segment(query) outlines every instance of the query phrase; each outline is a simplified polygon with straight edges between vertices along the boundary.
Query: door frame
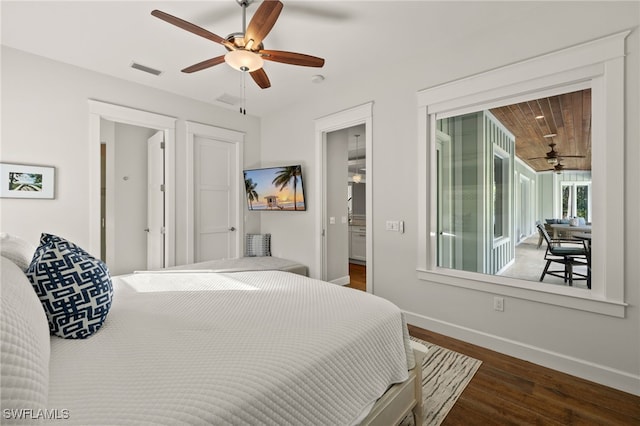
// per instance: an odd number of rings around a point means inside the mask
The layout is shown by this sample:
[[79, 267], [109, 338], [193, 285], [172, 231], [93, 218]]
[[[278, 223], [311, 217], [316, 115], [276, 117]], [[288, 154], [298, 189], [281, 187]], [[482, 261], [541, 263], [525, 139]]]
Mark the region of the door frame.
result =
[[[159, 238], [162, 245], [161, 253], [157, 253], [154, 249], [158, 244], [155, 240], [159, 230], [160, 235], [164, 235], [165, 222], [164, 201], [166, 194], [164, 190], [165, 183], [164, 168], [165, 170], [164, 157], [164, 150], [166, 145], [164, 142], [164, 131], [157, 131], [151, 136], [146, 139], [147, 157], [147, 195], [146, 234], [147, 261], [146, 266], [148, 270], [164, 268], [165, 238]], [[159, 213], [161, 213], [161, 222], [158, 229], [156, 226]], [[161, 264], [157, 266], [157, 254], [160, 254], [161, 260]], [[161, 169], [154, 166], [156, 162], [161, 164]], [[157, 186], [158, 182], [160, 176], [162, 182]], [[160, 204], [161, 208], [156, 209]], [[156, 175], [161, 173], [161, 176]], [[162, 137], [160, 141], [160, 134]]]
[[326, 234], [328, 218], [326, 212], [326, 176], [327, 172], [326, 155], [327, 133], [348, 128], [359, 125], [365, 124], [365, 146], [366, 154], [365, 165], [367, 174], [366, 197], [366, 225], [367, 229], [366, 248], [367, 263], [366, 274], [366, 290], [369, 294], [374, 292], [373, 269], [373, 240], [374, 236], [373, 227], [373, 161], [372, 138], [372, 118], [373, 102], [369, 102], [362, 105], [322, 117], [315, 120], [315, 145], [316, 167], [316, 179], [318, 183], [316, 187], [316, 197], [318, 201], [316, 209], [315, 255], [317, 278], [325, 280], [327, 275], [326, 256]]
[[101, 169], [100, 158], [100, 149], [101, 139], [100, 134], [100, 119], [154, 129], [164, 132], [165, 140], [164, 158], [165, 162], [165, 250], [164, 255], [166, 267], [175, 265], [175, 159], [175, 136], [176, 118], [95, 100], [89, 98], [89, 159], [88, 157], [90, 194], [89, 205], [89, 252], [99, 257], [101, 250], [101, 221], [100, 208], [101, 202], [100, 173]]
[[244, 237], [243, 203], [244, 197], [243, 160], [245, 132], [242, 132], [194, 122], [186, 121], [186, 168], [187, 172], [186, 181], [187, 185], [186, 224], [185, 242], [187, 263], [193, 263], [195, 255], [195, 195], [194, 172], [194, 146], [196, 137], [200, 136], [234, 144], [235, 148], [236, 170], [236, 185], [238, 189], [235, 194], [236, 216], [236, 257], [240, 257], [244, 251]]

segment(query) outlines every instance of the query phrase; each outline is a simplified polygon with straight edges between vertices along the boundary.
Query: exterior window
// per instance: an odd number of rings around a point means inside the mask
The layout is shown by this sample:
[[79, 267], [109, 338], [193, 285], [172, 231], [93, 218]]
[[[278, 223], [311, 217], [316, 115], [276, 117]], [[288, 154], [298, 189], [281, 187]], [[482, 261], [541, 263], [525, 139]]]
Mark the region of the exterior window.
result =
[[574, 218], [572, 217], [584, 218], [586, 222], [591, 222], [591, 182], [573, 182], [571, 183], [562, 183], [562, 198], [561, 202], [562, 208], [562, 215], [566, 218]]

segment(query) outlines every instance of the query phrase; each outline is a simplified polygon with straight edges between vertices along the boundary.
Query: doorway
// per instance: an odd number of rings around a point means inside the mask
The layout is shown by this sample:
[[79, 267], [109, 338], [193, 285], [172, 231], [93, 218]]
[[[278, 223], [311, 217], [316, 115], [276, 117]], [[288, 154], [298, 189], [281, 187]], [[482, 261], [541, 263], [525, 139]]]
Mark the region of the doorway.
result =
[[363, 141], [367, 139], [365, 125], [359, 125], [346, 130], [349, 134], [348, 141], [348, 200], [349, 222], [349, 252], [348, 257], [350, 282], [349, 287], [365, 291], [367, 287], [366, 279], [367, 257], [367, 234], [366, 219], [367, 215], [366, 204], [366, 189], [367, 185], [366, 172], [366, 147]]
[[101, 225], [102, 236], [101, 257], [108, 265], [112, 274], [126, 274], [136, 270], [157, 269], [164, 267], [164, 240], [163, 235], [165, 226], [164, 203], [164, 136], [163, 132], [148, 128], [101, 119]]
[[[348, 228], [349, 222], [348, 210], [343, 224], [343, 214], [333, 214], [329, 212], [328, 199], [337, 191], [344, 201], [346, 188], [332, 190], [329, 184], [331, 171], [327, 149], [329, 136], [332, 132], [343, 131], [347, 133], [351, 131], [355, 147], [355, 132], [352, 128], [360, 126], [358, 142], [362, 144], [366, 153], [364, 163], [367, 179], [364, 187], [365, 201], [364, 227], [366, 231], [366, 237], [364, 243], [364, 250], [367, 267], [364, 273], [366, 284], [366, 292], [374, 293], [373, 270], [373, 252], [372, 243], [373, 239], [372, 182], [372, 137], [371, 133], [372, 119], [372, 102], [363, 105], [330, 115], [316, 120], [316, 137], [317, 179], [319, 183], [317, 187], [317, 199], [321, 200], [316, 211], [316, 227], [317, 231], [316, 250], [317, 277], [326, 281], [329, 276], [329, 248], [328, 233], [330, 228], [340, 224]], [[342, 247], [346, 255], [348, 269], [348, 259], [349, 241], [347, 233]], [[344, 183], [348, 178], [348, 168], [344, 176], [347, 179], [340, 179]], [[337, 284], [347, 284], [342, 281]], [[332, 218], [336, 223], [332, 224]]]
[[365, 136], [364, 124], [329, 132], [326, 137], [326, 165], [327, 171], [325, 181], [326, 186], [325, 209], [328, 221], [325, 233], [325, 244], [327, 248], [325, 280], [340, 285], [354, 286], [361, 290], [366, 290], [366, 181], [365, 174], [366, 152], [364, 144]]
[[[164, 147], [158, 161], [163, 161], [164, 179], [163, 196], [161, 202], [164, 207], [163, 231], [160, 237], [161, 244], [161, 266], [173, 266], [175, 262], [175, 196], [174, 186], [175, 166], [175, 118], [110, 104], [89, 99], [89, 124], [90, 132], [89, 159], [89, 184], [92, 189], [91, 194], [89, 214], [91, 226], [90, 235], [89, 252], [97, 256], [106, 252], [106, 260], [115, 248], [109, 241], [117, 237], [108, 235], [116, 230], [110, 222], [114, 215], [102, 215], [102, 162], [105, 157], [105, 173], [112, 169], [112, 176], [116, 176], [114, 166], [107, 165], [110, 156], [114, 158], [107, 143], [104, 149], [106, 156], [101, 155], [103, 140], [111, 127], [126, 126], [130, 129], [141, 128], [143, 133], [150, 134], [160, 132], [164, 141]], [[132, 183], [132, 174], [119, 174], [120, 181]], [[105, 187], [106, 208], [109, 208], [110, 189]], [[148, 146], [145, 139], [144, 150], [146, 159]], [[142, 172], [134, 167], [132, 169], [137, 176]], [[146, 164], [144, 170], [145, 175], [144, 182], [147, 186]], [[144, 250], [145, 262], [142, 269], [146, 269], [146, 250]], [[144, 180], [141, 178], [136, 178], [136, 182]], [[146, 229], [143, 225], [141, 233]], [[143, 199], [146, 200], [146, 191]], [[105, 177], [107, 184], [109, 179]]]

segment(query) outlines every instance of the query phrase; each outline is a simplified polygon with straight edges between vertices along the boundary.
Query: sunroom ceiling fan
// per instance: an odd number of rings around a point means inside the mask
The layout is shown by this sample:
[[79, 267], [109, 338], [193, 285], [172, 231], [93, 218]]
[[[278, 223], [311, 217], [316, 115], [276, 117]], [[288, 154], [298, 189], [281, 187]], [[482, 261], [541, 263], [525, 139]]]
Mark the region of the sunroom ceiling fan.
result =
[[554, 167], [548, 170], [553, 171], [558, 174], [562, 173], [565, 169], [566, 170], [564, 165], [559, 161], [553, 166]]
[[154, 10], [150, 13], [156, 17], [185, 30], [222, 45], [228, 50], [226, 54], [211, 58], [183, 69], [182, 72], [189, 73], [200, 71], [225, 62], [237, 70], [249, 73], [258, 86], [264, 89], [271, 86], [269, 79], [263, 68], [263, 60], [301, 66], [320, 67], [324, 66], [324, 59], [304, 54], [284, 51], [264, 49], [263, 40], [269, 33], [276, 22], [283, 7], [282, 3], [277, 0], [265, 0], [259, 6], [248, 25], [246, 25], [246, 9], [254, 0], [235, 0], [242, 8], [242, 32], [233, 33], [223, 38], [203, 28], [159, 10]]
[[553, 142], [549, 144], [551, 149], [545, 156], [541, 157], [537, 157], [529, 158], [529, 160], [546, 159], [547, 163], [555, 165], [559, 163], [562, 158], [585, 158], [585, 155], [565, 155], [558, 153], [555, 149], [556, 144]]

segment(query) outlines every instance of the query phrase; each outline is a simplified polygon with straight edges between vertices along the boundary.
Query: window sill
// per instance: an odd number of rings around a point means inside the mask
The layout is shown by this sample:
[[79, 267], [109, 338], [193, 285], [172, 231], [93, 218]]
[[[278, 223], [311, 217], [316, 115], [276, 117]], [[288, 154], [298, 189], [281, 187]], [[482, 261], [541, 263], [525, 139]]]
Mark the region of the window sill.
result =
[[590, 290], [564, 286], [560, 286], [516, 279], [512, 278], [439, 268], [432, 270], [417, 269], [417, 275], [420, 280], [469, 289], [482, 292], [516, 298], [541, 303], [601, 314], [615, 317], [624, 318], [627, 304], [622, 302], [610, 300], [598, 297]]

